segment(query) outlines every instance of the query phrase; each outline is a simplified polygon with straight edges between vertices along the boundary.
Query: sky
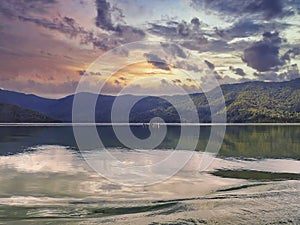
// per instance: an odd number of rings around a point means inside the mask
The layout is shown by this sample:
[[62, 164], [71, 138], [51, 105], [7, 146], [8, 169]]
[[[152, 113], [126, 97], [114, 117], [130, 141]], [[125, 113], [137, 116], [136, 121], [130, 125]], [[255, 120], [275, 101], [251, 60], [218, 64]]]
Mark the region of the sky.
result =
[[145, 94], [158, 95], [179, 93], [181, 89], [188, 93], [200, 92], [220, 84], [245, 82], [255, 80], [268, 82], [273, 81], [277, 82], [291, 80], [299, 77], [300, 53], [300, 0], [247, 0], [243, 1], [231, 0], [131, 0], [6, 0], [0, 2], [0, 88], [54, 98], [66, 96], [75, 92], [79, 82], [83, 83], [94, 92], [115, 95], [122, 93]]

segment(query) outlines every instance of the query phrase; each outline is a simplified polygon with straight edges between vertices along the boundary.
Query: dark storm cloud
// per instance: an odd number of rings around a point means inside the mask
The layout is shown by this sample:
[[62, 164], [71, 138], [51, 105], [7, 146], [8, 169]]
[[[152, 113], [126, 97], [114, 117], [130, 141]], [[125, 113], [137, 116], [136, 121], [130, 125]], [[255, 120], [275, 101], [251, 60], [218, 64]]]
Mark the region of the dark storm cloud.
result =
[[[145, 37], [145, 32], [142, 30], [128, 25], [120, 24], [114, 24], [113, 20], [113, 16], [117, 22], [123, 22], [122, 19], [124, 16], [121, 9], [115, 7], [111, 7], [109, 3], [105, 0], [96, 0], [97, 13], [96, 22], [96, 26], [104, 30], [113, 32], [109, 35], [108, 35], [102, 39], [98, 39], [97, 37], [93, 37], [91, 42], [93, 42], [94, 46], [98, 47], [104, 50], [108, 50], [115, 46], [129, 42], [139, 41]], [[117, 14], [115, 13], [112, 12], [117, 12]]]
[[281, 65], [282, 63], [279, 58], [279, 47], [273, 45], [269, 43], [259, 42], [248, 48], [244, 51], [244, 56], [243, 61], [247, 63], [247, 65], [259, 71], [266, 71], [270, 70], [274, 67]]
[[149, 64], [150, 63], [154, 66], [163, 70], [170, 70], [169, 66], [166, 62], [166, 61], [157, 56], [157, 55], [149, 53], [145, 53], [144, 56], [147, 60]]
[[230, 70], [234, 72], [236, 74], [242, 76], [246, 76], [246, 74], [243, 69], [239, 68], [235, 68], [231, 66], [230, 65], [229, 70]]
[[204, 61], [209, 68], [209, 69], [214, 70], [215, 69], [215, 65], [207, 60], [204, 60]]
[[273, 70], [277, 67], [283, 65], [283, 61], [280, 59], [279, 54], [280, 45], [283, 40], [279, 37], [279, 33], [277, 32], [272, 33], [270, 32], [265, 32], [263, 35], [263, 40], [255, 43], [253, 45], [246, 49], [244, 51], [243, 61], [247, 63], [247, 65], [261, 72], [270, 71], [268, 70]]
[[105, 0], [96, 0], [97, 13], [96, 22], [96, 26], [97, 26], [105, 30], [114, 30], [114, 28], [112, 22], [112, 18], [110, 8], [111, 8], [109, 3]]
[[245, 15], [245, 14], [253, 16], [262, 16], [263, 19], [269, 19], [281, 16], [288, 15], [288, 12], [284, 12], [283, 7], [283, 0], [250, 0], [246, 1], [226, 0], [191, 0], [191, 4], [195, 9], [200, 10], [209, 10], [217, 13], [225, 17], [236, 17], [236, 16], [240, 17]]

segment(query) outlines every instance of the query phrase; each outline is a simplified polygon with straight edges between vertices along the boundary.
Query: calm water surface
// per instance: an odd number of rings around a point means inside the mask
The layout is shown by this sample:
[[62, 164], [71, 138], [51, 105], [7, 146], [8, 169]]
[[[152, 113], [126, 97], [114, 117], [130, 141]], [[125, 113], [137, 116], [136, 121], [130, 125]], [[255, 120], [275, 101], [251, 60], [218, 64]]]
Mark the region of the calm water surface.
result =
[[[217, 224], [300, 224], [300, 126], [227, 126], [225, 138], [218, 155], [211, 155], [213, 162], [203, 172], [199, 167], [211, 130], [210, 126], [201, 126], [199, 141], [196, 151], [189, 163], [173, 177], [161, 183], [144, 187], [126, 186], [112, 182], [101, 176], [88, 166], [77, 147], [71, 127], [45, 127], [41, 126], [29, 127], [0, 127], [0, 224]], [[181, 133], [180, 126], [168, 126], [166, 138], [155, 150], [139, 149], [129, 149], [122, 145], [115, 136], [111, 126], [98, 126], [98, 132], [106, 148], [116, 157], [131, 164], [145, 162], [150, 159], [154, 150], [162, 155], [169, 154], [176, 146]], [[139, 138], [146, 138], [150, 135], [148, 127], [134, 126], [130, 129]], [[90, 151], [89, 156], [97, 160], [97, 151]], [[182, 137], [188, 141], [192, 133]]]

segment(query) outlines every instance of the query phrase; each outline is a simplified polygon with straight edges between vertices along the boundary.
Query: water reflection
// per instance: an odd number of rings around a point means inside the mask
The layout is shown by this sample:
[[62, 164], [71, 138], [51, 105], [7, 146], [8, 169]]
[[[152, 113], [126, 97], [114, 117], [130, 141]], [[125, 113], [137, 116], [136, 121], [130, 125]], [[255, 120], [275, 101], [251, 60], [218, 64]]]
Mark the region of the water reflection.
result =
[[[287, 158], [300, 159], [300, 153], [299, 149], [300, 143], [300, 126], [261, 126], [227, 126], [226, 133], [218, 156], [223, 157], [265, 158]], [[72, 127], [40, 127], [0, 127], [0, 154], [3, 155], [19, 153], [34, 146], [43, 145], [55, 145], [68, 146], [77, 150], [76, 142], [73, 133]], [[126, 148], [116, 137], [112, 126], [100, 126], [96, 128], [105, 147], [110, 148]], [[181, 135], [181, 128], [178, 126], [167, 126], [167, 134], [162, 143], [155, 149], [174, 149], [178, 144], [179, 139]], [[198, 128], [200, 129], [199, 141], [196, 150], [200, 151], [204, 151], [208, 142], [211, 130], [211, 126], [203, 126]], [[142, 139], [149, 137], [149, 128], [141, 126], [132, 126], [131, 129], [134, 135]], [[192, 129], [190, 133], [186, 132], [183, 137], [184, 142], [188, 144], [193, 134]], [[86, 129], [84, 126], [80, 129]]]
[[[211, 127], [207, 126], [201, 127], [197, 150], [188, 164], [174, 176], [159, 184], [148, 186], [126, 186], [112, 182], [100, 176], [86, 164], [77, 148], [71, 127], [39, 127], [0, 127], [0, 220], [5, 224], [125, 224], [158, 224], [247, 224], [250, 220], [254, 225], [269, 222], [299, 224], [299, 197], [300, 183], [299, 138], [300, 126], [229, 126], [218, 158], [210, 156], [214, 161], [207, 170], [201, 172], [199, 166], [203, 157], [203, 151], [209, 138]], [[105, 145], [114, 156], [126, 163], [138, 165], [156, 161], [153, 152], [166, 157], [176, 145], [181, 134], [180, 127], [172, 126], [167, 127], [167, 135], [161, 145], [154, 150], [137, 149], [129, 150], [116, 139], [111, 126], [100, 126], [98, 131]], [[146, 138], [150, 131], [143, 126], [131, 126], [133, 133], [140, 138]], [[97, 163], [101, 158], [98, 151], [87, 151], [88, 156]], [[188, 142], [192, 132], [183, 137]], [[266, 158], [261, 161], [256, 158]], [[122, 173], [127, 171], [116, 171]]]

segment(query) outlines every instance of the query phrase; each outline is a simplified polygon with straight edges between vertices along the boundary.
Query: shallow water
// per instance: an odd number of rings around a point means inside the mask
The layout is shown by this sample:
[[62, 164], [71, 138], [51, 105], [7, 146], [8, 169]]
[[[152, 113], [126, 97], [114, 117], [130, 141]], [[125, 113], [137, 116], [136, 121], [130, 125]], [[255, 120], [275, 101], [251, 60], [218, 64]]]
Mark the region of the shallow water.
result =
[[[146, 186], [128, 186], [113, 182], [98, 174], [87, 164], [77, 147], [71, 127], [38, 127], [0, 127], [0, 224], [217, 224], [254, 224], [300, 224], [300, 160], [300, 126], [228, 126], [222, 147], [218, 155], [208, 154], [213, 161], [202, 171], [201, 166], [204, 155], [203, 151], [209, 136], [210, 126], [201, 127], [197, 150], [188, 164], [173, 177], [157, 184]], [[101, 126], [98, 131], [107, 148], [115, 157], [129, 165], [151, 163], [156, 161], [158, 156], [167, 157], [177, 145], [181, 127], [169, 126], [166, 138], [155, 150], [139, 149], [127, 149], [116, 139], [110, 126]], [[85, 159], [92, 159], [96, 162], [101, 161], [101, 151], [85, 151]], [[136, 126], [131, 129], [141, 139], [150, 134], [147, 128]], [[181, 150], [182, 155], [188, 150]]]

